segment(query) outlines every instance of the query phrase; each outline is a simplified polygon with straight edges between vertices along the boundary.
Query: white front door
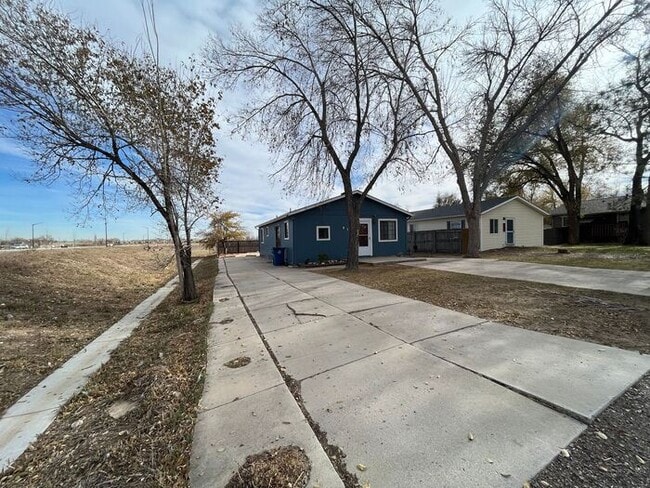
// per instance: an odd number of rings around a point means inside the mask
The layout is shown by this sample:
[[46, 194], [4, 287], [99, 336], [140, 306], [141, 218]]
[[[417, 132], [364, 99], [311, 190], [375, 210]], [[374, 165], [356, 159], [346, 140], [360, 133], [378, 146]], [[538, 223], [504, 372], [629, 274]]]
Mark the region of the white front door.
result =
[[508, 246], [513, 246], [515, 242], [514, 229], [514, 219], [508, 219], [507, 217], [505, 225], [505, 236], [506, 240], [505, 244]]
[[359, 256], [372, 256], [372, 219], [360, 219], [359, 234]]

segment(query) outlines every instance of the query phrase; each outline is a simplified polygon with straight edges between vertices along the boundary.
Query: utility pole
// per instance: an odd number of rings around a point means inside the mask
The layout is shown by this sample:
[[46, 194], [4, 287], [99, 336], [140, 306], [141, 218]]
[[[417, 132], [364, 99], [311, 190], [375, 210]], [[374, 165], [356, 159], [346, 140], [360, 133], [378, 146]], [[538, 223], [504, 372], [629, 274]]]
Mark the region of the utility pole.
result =
[[31, 245], [32, 249], [35, 249], [35, 245], [34, 230], [35, 226], [38, 225], [42, 224], [42, 222], [37, 222], [39, 223], [33, 223], [31, 224], [32, 228]]

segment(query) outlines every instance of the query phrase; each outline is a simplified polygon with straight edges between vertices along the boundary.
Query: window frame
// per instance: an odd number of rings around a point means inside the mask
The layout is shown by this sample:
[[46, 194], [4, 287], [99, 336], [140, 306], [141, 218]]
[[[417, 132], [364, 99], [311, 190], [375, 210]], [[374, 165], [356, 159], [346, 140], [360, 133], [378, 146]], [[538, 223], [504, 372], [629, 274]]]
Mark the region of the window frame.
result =
[[289, 240], [290, 238], [289, 225], [289, 221], [287, 220], [285, 221], [283, 221], [283, 228], [282, 232], [283, 236], [283, 240]]
[[[322, 242], [327, 241], [331, 241], [331, 226], [327, 225], [328, 226], [321, 226], [317, 225], [316, 228], [316, 241]], [[327, 229], [328, 234], [326, 239], [321, 239], [319, 235], [319, 230], [322, 229]]]
[[490, 233], [491, 235], [498, 234], [499, 234], [499, 220], [500, 219], [497, 218], [493, 219], [489, 219]]
[[264, 231], [265, 237], [269, 237], [270, 233], [270, 229], [268, 225], [267, 227], [264, 228]]
[[260, 230], [260, 243], [263, 244], [264, 244], [265, 240], [265, 229], [263, 228], [261, 229]]
[[[383, 219], [378, 219], [378, 242], [398, 242], [399, 240], [398, 219], [394, 218], [385, 218]], [[382, 239], [382, 222], [394, 222], [395, 226], [395, 239]]]

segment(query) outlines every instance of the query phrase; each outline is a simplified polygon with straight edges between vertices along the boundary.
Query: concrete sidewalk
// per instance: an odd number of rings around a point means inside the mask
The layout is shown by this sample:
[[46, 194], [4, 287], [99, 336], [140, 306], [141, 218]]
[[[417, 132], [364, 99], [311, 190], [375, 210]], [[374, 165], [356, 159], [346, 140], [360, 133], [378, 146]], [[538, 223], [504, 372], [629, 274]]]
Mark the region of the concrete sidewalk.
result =
[[[251, 318], [264, 336], [283, 371], [300, 383], [305, 409], [327, 434], [330, 443], [342, 448], [349, 469], [374, 488], [402, 486], [488, 487], [501, 486], [520, 487], [578, 435], [592, 418], [650, 368], [650, 356], [524, 330], [484, 321], [478, 318], [305, 271], [270, 266], [259, 259], [240, 258], [225, 260], [234, 288], [224, 279], [216, 290], [215, 316], [203, 404], [204, 410], [199, 416], [192, 460], [192, 486], [222, 486], [247, 455], [279, 445], [296, 443], [305, 449], [315, 466], [309, 486], [336, 486], [329, 461], [314, 443], [315, 438], [261, 343]], [[220, 365], [244, 351], [254, 360], [248, 367], [227, 371]], [[354, 469], [358, 463], [368, 467], [363, 473]], [[253, 417], [251, 412], [263, 412], [262, 419]]]
[[549, 265], [489, 259], [446, 258], [428, 258], [424, 261], [414, 262], [403, 262], [399, 264], [431, 269], [498, 278], [512, 279], [552, 284], [569, 287], [592, 289], [646, 296], [650, 296], [650, 272], [603, 269], [556, 265]]

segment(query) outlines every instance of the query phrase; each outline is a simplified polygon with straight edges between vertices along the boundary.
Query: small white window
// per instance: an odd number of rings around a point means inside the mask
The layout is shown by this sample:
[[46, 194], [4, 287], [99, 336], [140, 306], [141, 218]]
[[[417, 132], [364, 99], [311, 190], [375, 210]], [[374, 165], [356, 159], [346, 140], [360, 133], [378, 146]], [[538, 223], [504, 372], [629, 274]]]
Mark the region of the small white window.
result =
[[269, 227], [267, 227], [263, 230], [265, 231], [265, 236], [268, 237], [269, 235]]
[[284, 240], [288, 240], [289, 238], [289, 223], [288, 221], [284, 221], [283, 224], [283, 236]]
[[260, 241], [263, 245], [264, 241], [264, 229], [260, 229]]
[[330, 241], [330, 226], [317, 226], [316, 229], [316, 240], [319, 241]]
[[397, 219], [379, 219], [379, 242], [395, 242], [398, 240], [397, 225]]

